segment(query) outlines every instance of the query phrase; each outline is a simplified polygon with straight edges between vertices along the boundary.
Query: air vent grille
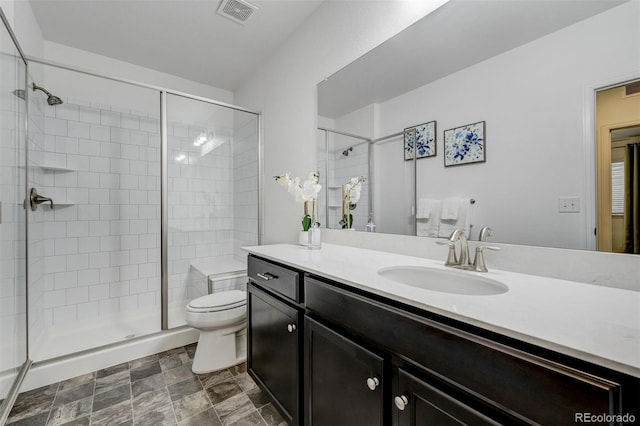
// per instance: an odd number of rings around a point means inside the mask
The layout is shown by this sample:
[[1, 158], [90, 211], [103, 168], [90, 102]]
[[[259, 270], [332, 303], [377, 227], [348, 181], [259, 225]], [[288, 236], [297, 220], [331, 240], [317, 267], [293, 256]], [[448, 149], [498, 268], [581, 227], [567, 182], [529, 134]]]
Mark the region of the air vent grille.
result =
[[257, 6], [243, 0], [223, 0], [217, 11], [217, 13], [235, 22], [242, 24], [246, 23], [251, 16], [258, 10]]

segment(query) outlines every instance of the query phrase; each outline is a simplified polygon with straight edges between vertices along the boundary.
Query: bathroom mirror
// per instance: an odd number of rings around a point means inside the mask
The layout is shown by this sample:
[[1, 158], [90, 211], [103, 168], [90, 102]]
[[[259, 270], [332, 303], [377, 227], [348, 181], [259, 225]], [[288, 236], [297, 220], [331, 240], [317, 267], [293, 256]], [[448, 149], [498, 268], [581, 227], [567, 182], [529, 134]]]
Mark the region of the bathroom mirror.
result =
[[[363, 174], [359, 143], [369, 147], [368, 180], [362, 192], [369, 195], [361, 219], [355, 221], [355, 231], [364, 231], [368, 213], [372, 213], [378, 232], [416, 235], [415, 214], [416, 200], [458, 198], [476, 202], [470, 208], [471, 239], [477, 239], [481, 227], [490, 226], [494, 232], [489, 241], [577, 249], [596, 249], [596, 169], [595, 90], [640, 78], [640, 3], [636, 1], [595, 1], [583, 2], [530, 0], [514, 2], [453, 0], [318, 84], [318, 146], [321, 170], [325, 170], [326, 188], [338, 188], [347, 175]], [[445, 160], [444, 132], [475, 123], [482, 123], [484, 134], [484, 161], [447, 166]], [[405, 130], [433, 122], [436, 154], [413, 160], [405, 159]], [[349, 159], [360, 159], [359, 167], [351, 171]], [[329, 218], [327, 226], [338, 229], [337, 224]], [[335, 194], [326, 194], [330, 205]]]

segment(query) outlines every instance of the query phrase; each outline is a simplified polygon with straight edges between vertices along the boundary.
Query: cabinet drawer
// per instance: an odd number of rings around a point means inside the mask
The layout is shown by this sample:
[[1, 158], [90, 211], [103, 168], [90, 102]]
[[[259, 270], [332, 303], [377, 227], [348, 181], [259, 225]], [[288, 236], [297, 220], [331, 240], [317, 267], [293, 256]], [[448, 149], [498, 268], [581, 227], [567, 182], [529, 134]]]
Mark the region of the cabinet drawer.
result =
[[401, 354], [433, 375], [528, 423], [553, 424], [573, 424], [576, 413], [597, 413], [620, 414], [620, 385], [507, 346], [431, 320], [346, 291], [312, 278], [305, 278], [305, 296], [307, 310], [341, 326], [360, 336], [395, 353]]
[[301, 275], [299, 272], [250, 255], [248, 258], [248, 270], [249, 278], [261, 286], [277, 293], [296, 302], [301, 302], [302, 298], [300, 285], [301, 281]]

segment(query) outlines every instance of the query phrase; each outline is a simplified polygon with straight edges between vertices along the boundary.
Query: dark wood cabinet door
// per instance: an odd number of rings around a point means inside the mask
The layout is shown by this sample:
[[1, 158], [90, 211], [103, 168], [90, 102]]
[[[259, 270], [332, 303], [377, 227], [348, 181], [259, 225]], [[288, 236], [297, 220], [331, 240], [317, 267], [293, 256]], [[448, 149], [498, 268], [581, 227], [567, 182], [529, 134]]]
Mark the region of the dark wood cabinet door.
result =
[[248, 334], [248, 370], [251, 375], [269, 396], [290, 425], [297, 425], [299, 421], [300, 394], [299, 389], [300, 379], [299, 370], [299, 311], [261, 290], [250, 283], [248, 287]]
[[393, 405], [393, 424], [399, 426], [431, 426], [435, 425], [442, 426], [465, 425], [497, 425], [500, 424], [455, 399], [433, 386], [400, 368], [394, 371], [398, 386], [394, 386]]
[[383, 358], [308, 317], [305, 317], [305, 358], [308, 362], [305, 372], [305, 399], [307, 411], [305, 424], [309, 426], [366, 426], [383, 424]]

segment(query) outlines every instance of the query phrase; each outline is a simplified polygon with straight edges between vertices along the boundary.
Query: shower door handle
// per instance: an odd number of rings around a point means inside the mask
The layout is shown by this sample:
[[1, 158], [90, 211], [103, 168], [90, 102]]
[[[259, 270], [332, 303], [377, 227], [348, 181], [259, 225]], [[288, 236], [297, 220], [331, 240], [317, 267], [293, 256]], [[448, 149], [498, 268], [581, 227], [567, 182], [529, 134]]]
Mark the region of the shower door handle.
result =
[[31, 188], [30, 193], [30, 203], [31, 209], [32, 211], [36, 211], [39, 204], [41, 204], [45, 202], [49, 202], [52, 210], [54, 208], [54, 204], [52, 199], [38, 194], [36, 188]]

